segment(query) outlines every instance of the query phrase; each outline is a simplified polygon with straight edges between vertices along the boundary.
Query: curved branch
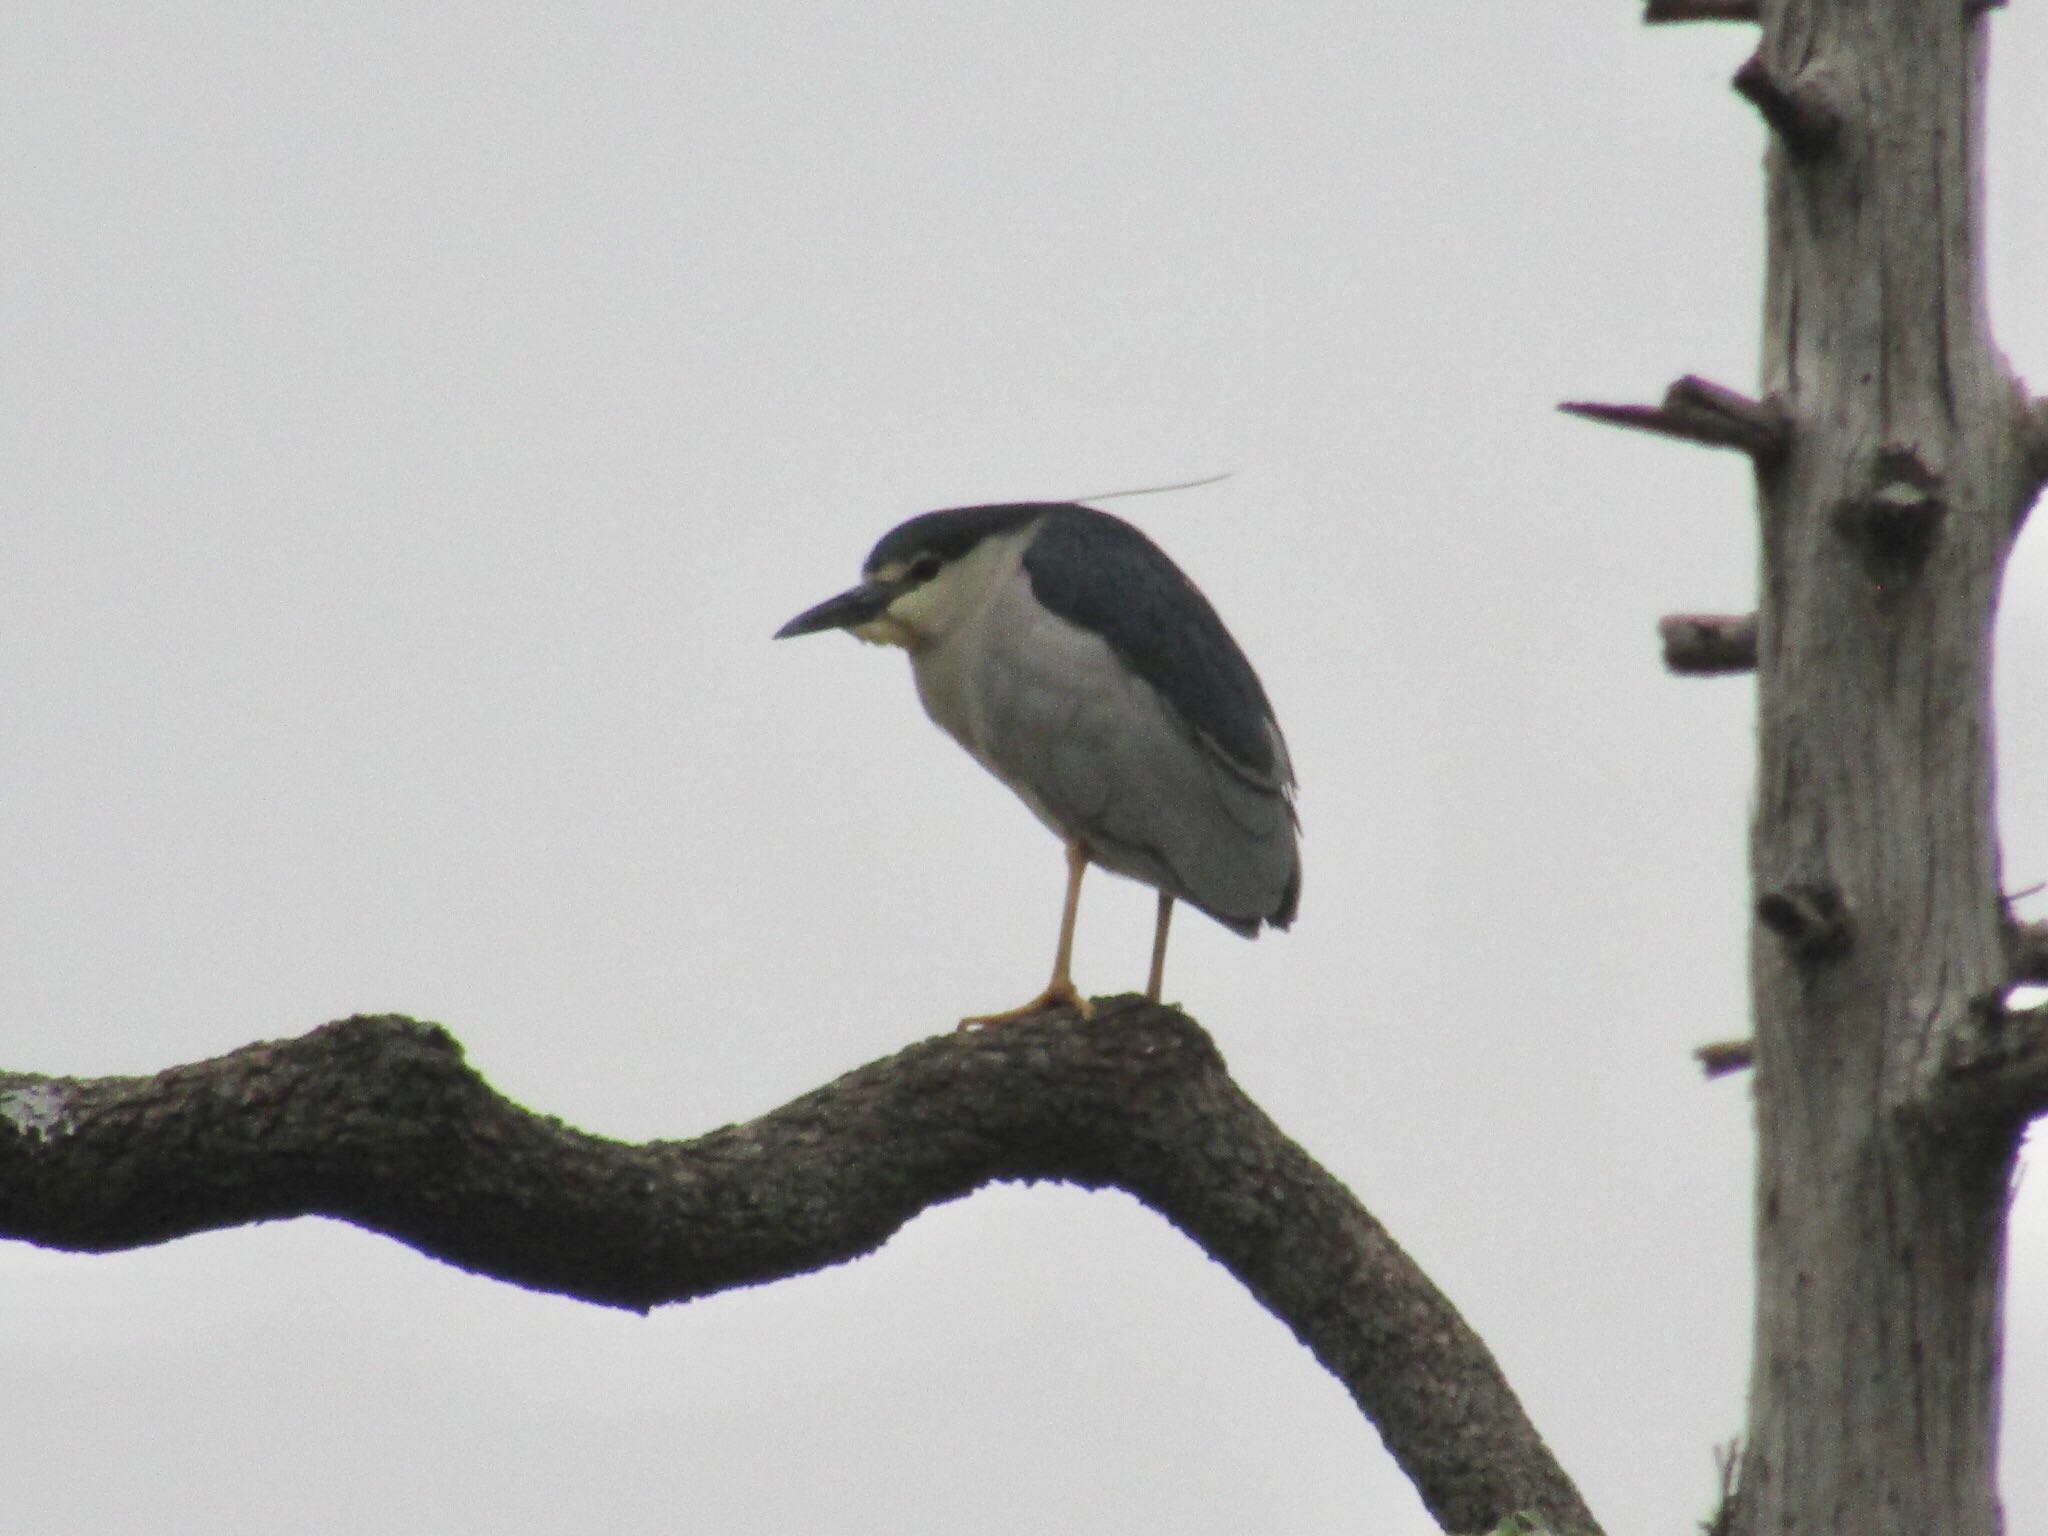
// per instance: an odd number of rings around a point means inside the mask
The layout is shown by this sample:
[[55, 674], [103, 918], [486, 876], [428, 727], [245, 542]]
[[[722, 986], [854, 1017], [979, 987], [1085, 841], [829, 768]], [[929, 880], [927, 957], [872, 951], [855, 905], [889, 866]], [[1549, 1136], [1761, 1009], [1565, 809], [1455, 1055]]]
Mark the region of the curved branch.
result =
[[1241, 1092], [1206, 1034], [1183, 1015], [1133, 998], [1102, 1002], [1092, 1024], [1064, 1012], [919, 1042], [752, 1121], [685, 1142], [613, 1143], [505, 1101], [464, 1063], [459, 1045], [440, 1027], [392, 1017], [358, 1017], [147, 1078], [69, 1079], [0, 1074], [0, 1234], [58, 1248], [106, 1252], [259, 1220], [321, 1213], [379, 1231], [460, 1267], [529, 1287], [637, 1310], [818, 1269], [873, 1250], [918, 1212], [998, 1179], [1047, 1178], [1126, 1190], [1165, 1216], [1229, 1268], [1344, 1383], [1446, 1530], [1485, 1530], [1515, 1511], [1538, 1511], [1562, 1529], [1597, 1529], [1573, 1485], [1544, 1447], [1483, 1343], [1373, 1217]]

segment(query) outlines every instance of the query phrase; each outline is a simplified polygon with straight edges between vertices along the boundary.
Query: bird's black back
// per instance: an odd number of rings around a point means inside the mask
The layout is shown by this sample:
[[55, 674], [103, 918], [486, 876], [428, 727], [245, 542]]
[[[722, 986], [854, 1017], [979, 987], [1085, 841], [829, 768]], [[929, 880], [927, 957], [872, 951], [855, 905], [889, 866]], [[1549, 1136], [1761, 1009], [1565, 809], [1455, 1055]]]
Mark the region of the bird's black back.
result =
[[1236, 761], [1261, 775], [1283, 778], [1269, 726], [1274, 714], [1259, 678], [1208, 600], [1163, 551], [1135, 527], [1111, 515], [1075, 503], [1047, 507], [1042, 528], [1025, 553], [1024, 564], [1039, 600], [1055, 613], [1102, 635], [1119, 657], [1155, 686], [1177, 713]]

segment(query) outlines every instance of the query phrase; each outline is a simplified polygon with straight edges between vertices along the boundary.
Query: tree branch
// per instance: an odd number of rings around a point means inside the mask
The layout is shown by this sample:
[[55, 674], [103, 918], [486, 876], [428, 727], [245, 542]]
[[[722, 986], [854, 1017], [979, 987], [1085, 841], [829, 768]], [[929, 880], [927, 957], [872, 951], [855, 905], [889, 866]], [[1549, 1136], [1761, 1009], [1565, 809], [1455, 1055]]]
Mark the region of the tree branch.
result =
[[1696, 1048], [1693, 1053], [1707, 1078], [1713, 1079], [1752, 1067], [1754, 1058], [1754, 1044], [1750, 1039], [1713, 1042]]
[[614, 1143], [507, 1102], [465, 1064], [457, 1043], [439, 1027], [396, 1017], [354, 1018], [147, 1078], [69, 1079], [0, 1074], [0, 1234], [57, 1248], [106, 1252], [259, 1220], [316, 1214], [352, 1221], [483, 1276], [639, 1310], [818, 1269], [874, 1250], [915, 1214], [996, 1180], [1044, 1178], [1125, 1190], [1164, 1215], [1234, 1273], [1343, 1382], [1447, 1531], [1486, 1530], [1516, 1511], [1539, 1511], [1561, 1530], [1596, 1530], [1578, 1492], [1544, 1447], [1484, 1344], [1374, 1218], [1240, 1091], [1208, 1036], [1182, 1014], [1134, 999], [1103, 1001], [1092, 1024], [1054, 1013], [975, 1033], [949, 1033], [857, 1070], [759, 1119], [683, 1142]]
[[1808, 72], [1787, 80], [1774, 73], [1760, 50], [1741, 65], [1731, 82], [1735, 90], [1752, 103], [1795, 158], [1816, 159], [1833, 148], [1841, 133], [1841, 113], [1824, 75]]
[[[2039, 397], [2028, 401], [2023, 408], [2021, 436], [2022, 443], [2037, 484], [2048, 481], [2048, 397]], [[2022, 516], [2031, 502], [2029, 498], [2021, 503]]]
[[2031, 922], [2017, 925], [2014, 930], [2014, 978], [2015, 984], [2048, 985], [2048, 922]]
[[1953, 1121], [1978, 1131], [1987, 1125], [2020, 1124], [2048, 1112], [2048, 1007], [2009, 1010], [1994, 1005], [1981, 1009], [1975, 1038], [1956, 1037], [1945, 1062], [1950, 1095], [1937, 1107]]
[[1581, 418], [1655, 433], [1703, 445], [1736, 448], [1750, 455], [1760, 467], [1768, 467], [1782, 458], [1789, 444], [1790, 426], [1782, 407], [1773, 398], [1759, 401], [1691, 374], [1672, 383], [1659, 407], [1580, 401], [1563, 402], [1558, 409]]
[[1678, 614], [1665, 616], [1658, 624], [1665, 666], [1674, 674], [1692, 676], [1721, 675], [1754, 671], [1757, 663], [1758, 631], [1756, 614], [1739, 615]]
[[1758, 0], [1646, 0], [1644, 20], [1648, 24], [1712, 21], [1733, 21], [1755, 23], [1761, 18]]

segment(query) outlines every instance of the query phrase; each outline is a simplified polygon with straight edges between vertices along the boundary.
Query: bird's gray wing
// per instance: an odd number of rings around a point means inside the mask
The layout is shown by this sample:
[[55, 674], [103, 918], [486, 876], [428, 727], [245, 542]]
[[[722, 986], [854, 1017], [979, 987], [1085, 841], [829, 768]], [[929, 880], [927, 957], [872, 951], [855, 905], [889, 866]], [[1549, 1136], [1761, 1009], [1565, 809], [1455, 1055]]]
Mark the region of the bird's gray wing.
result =
[[1292, 768], [1271, 705], [1256, 673], [1206, 597], [1157, 546], [1131, 525], [1091, 508], [1066, 504], [1049, 508], [1023, 560], [1037, 598], [1051, 611], [1103, 637], [1124, 662], [1153, 685], [1193, 732], [1213, 743], [1223, 760], [1256, 785], [1283, 789], [1293, 784]]
[[[1105, 517], [1136, 544], [1084, 528], [1079, 550], [1055, 550], [1039, 563], [1054, 572], [1052, 601], [1033, 574], [1034, 605], [1022, 605], [1008, 621], [1035, 631], [990, 693], [990, 764], [1055, 827], [1085, 840], [1100, 863], [1190, 902], [1241, 933], [1292, 920], [1300, 883], [1287, 754], [1255, 676], [1199, 592], [1143, 537]], [[1186, 652], [1164, 670], [1151, 659], [1171, 635], [1168, 625], [1186, 634]], [[1036, 539], [1024, 557], [1028, 571], [1040, 546]], [[1084, 575], [1073, 568], [1076, 555], [1092, 566]], [[1049, 517], [1038, 540], [1061, 522]]]

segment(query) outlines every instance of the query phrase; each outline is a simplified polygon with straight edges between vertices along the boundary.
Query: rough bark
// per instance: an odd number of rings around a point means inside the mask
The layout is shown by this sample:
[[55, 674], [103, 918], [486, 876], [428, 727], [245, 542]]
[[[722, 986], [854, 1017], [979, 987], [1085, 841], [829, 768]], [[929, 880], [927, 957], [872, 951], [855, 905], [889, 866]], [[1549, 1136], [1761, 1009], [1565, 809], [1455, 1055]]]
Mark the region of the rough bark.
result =
[[1992, 343], [1983, 305], [1979, 194], [1983, 24], [1957, 0], [1767, 0], [1762, 47], [1737, 82], [1772, 127], [1763, 394], [1785, 406], [1792, 429], [1784, 457], [1760, 469], [1759, 780], [1752, 834], [1758, 1285], [1749, 1429], [1732, 1529], [1735, 1533], [1992, 1536], [2001, 1528], [1995, 1485], [2001, 1297], [2010, 1175], [2025, 1106], [1981, 1089], [1990, 1076], [1961, 1069], [1995, 1049], [2012, 971], [1993, 824], [1990, 647], [1998, 585], [2015, 527], [2035, 488], [2021, 399]]
[[1273, 1124], [1235, 1085], [1209, 1037], [1179, 1012], [1131, 999], [1102, 1002], [1092, 1024], [1062, 1013], [924, 1041], [749, 1122], [684, 1142], [616, 1144], [528, 1112], [493, 1093], [442, 1029], [398, 1018], [356, 1018], [148, 1078], [81, 1080], [0, 1074], [0, 1234], [58, 1248], [100, 1251], [145, 1245], [220, 1226], [319, 1213], [380, 1231], [460, 1267], [520, 1284], [637, 1310], [806, 1272], [872, 1251], [919, 1211], [999, 1179], [1050, 1179], [1126, 1190], [1165, 1216], [1233, 1272], [1343, 1382], [1446, 1530], [1487, 1531], [1518, 1510], [1538, 1512], [1566, 1532], [1597, 1529], [1576, 1490], [1541, 1442], [1481, 1340], [1360, 1203]]

